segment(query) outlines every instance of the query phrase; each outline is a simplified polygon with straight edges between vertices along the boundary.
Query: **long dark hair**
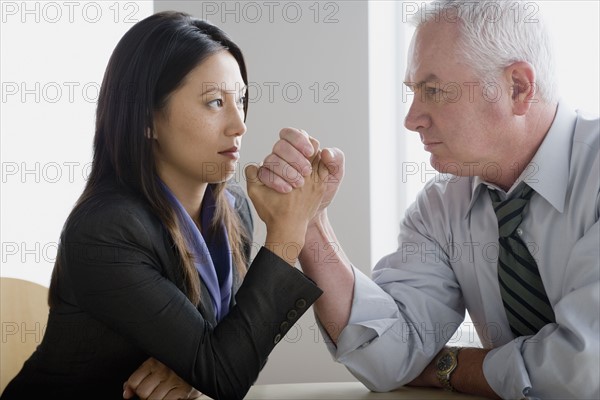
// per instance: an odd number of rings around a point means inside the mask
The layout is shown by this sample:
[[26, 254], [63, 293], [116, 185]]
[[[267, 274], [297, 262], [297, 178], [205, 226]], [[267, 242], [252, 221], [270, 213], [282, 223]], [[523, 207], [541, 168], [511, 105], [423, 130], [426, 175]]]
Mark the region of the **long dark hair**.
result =
[[[163, 109], [172, 93], [182, 85], [187, 74], [209, 56], [217, 52], [225, 50], [232, 54], [239, 66], [244, 83], [248, 84], [246, 67], [241, 50], [221, 29], [205, 21], [197, 19], [185, 13], [169, 11], [154, 14], [135, 24], [119, 41], [108, 63], [98, 99], [92, 168], [85, 189], [75, 205], [75, 210], [99, 191], [102, 183], [109, 179], [136, 193], [145, 199], [169, 232], [181, 262], [185, 293], [194, 304], [198, 305], [200, 301], [200, 282], [193, 260], [193, 256], [187, 247], [178, 220], [157, 179], [156, 165], [153, 154], [152, 141], [146, 138], [146, 132], [153, 129], [153, 118], [155, 111]], [[213, 189], [217, 206], [213, 226], [224, 221], [229, 237], [233, 262], [242, 277], [246, 269], [246, 263], [243, 246], [246, 233], [242, 227], [238, 216], [228, 203], [224, 193], [226, 182], [216, 184]], [[243, 107], [246, 114], [248, 105], [246, 100]]]

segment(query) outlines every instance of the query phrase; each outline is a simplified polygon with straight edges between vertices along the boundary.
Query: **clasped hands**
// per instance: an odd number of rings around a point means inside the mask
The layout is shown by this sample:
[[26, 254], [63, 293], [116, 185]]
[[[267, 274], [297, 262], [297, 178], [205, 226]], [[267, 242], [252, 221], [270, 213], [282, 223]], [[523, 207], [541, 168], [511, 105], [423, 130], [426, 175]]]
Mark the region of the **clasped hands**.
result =
[[344, 175], [344, 154], [337, 148], [320, 149], [318, 140], [308, 135], [304, 130], [292, 128], [283, 128], [279, 134], [279, 140], [274, 144], [272, 153], [266, 156], [258, 172], [258, 178], [262, 184], [280, 193], [287, 193], [303, 185], [306, 177], [311, 175], [312, 170], [312, 162], [316, 160], [327, 169], [327, 174], [323, 180], [326, 185], [326, 189], [320, 209], [324, 209], [333, 199]]
[[[267, 225], [267, 240], [272, 230], [276, 234], [285, 228], [288, 240], [292, 236], [301, 249], [302, 248], [307, 227], [319, 212], [323, 212], [333, 200], [344, 174], [344, 154], [337, 148], [320, 149], [318, 140], [309, 136], [305, 131], [293, 128], [285, 128], [280, 131], [278, 140], [273, 147], [272, 151], [259, 166], [249, 165], [245, 170], [249, 195], [259, 216]], [[289, 232], [290, 226], [295, 227], [297, 232]]]

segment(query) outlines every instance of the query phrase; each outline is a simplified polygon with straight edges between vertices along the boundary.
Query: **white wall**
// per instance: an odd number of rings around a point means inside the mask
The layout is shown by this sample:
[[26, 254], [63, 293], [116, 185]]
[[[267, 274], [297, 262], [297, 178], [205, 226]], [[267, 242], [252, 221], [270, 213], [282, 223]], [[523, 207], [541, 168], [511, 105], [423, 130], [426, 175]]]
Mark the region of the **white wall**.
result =
[[1, 146], [1, 234], [2, 256], [0, 274], [4, 276], [22, 278], [48, 286], [62, 225], [85, 184], [91, 159], [96, 100], [106, 64], [113, 49], [123, 33], [137, 21], [151, 14], [153, 9], [152, 1], [109, 2], [103, 1], [2, 1], [0, 34], [1, 62], [1, 115], [0, 120]]
[[[322, 141], [322, 146], [337, 146], [345, 152], [347, 163], [347, 174], [339, 193], [339, 201], [335, 201], [330, 210], [330, 215], [339, 237], [351, 259], [366, 272], [370, 270], [369, 178], [368, 71], [368, 15], [366, 1], [278, 1], [272, 2], [254, 1], [155, 1], [155, 11], [170, 9], [191, 12], [195, 17], [207, 19], [225, 30], [242, 49], [248, 65], [250, 85], [250, 104], [247, 122], [248, 130], [243, 143], [241, 164], [260, 161], [269, 153], [280, 129], [287, 126], [302, 128]], [[313, 314], [310, 310], [277, 346], [260, 376], [258, 383], [341, 381], [354, 379], [343, 367], [332, 361], [315, 324]], [[264, 226], [258, 218], [254, 241], [261, 244], [264, 239]], [[325, 254], [332, 249], [320, 249], [321, 254]]]

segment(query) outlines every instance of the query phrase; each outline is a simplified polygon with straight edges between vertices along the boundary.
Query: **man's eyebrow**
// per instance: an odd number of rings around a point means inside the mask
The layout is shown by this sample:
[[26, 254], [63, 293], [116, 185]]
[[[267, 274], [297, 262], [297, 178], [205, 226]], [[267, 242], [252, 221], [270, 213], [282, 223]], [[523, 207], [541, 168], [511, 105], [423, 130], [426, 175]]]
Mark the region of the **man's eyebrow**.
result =
[[427, 75], [424, 79], [416, 83], [415, 82], [405, 81], [404, 82], [405, 85], [410, 88], [420, 87], [429, 82], [435, 81], [439, 81], [440, 80], [435, 74], [431, 73], [431, 74]]

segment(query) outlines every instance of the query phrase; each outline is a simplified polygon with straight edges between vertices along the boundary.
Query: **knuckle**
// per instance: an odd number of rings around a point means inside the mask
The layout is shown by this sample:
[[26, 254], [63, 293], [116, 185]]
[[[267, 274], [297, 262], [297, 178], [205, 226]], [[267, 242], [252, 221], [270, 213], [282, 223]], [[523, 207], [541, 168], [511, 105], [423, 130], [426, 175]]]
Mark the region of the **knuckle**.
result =
[[257, 176], [258, 180], [259, 180], [263, 183], [264, 183], [268, 182], [269, 178], [272, 174], [264, 167], [261, 167], [258, 171]]
[[271, 169], [273, 167], [279, 166], [280, 162], [279, 161], [279, 157], [276, 155], [272, 153], [266, 157], [262, 167], [261, 166], [261, 171], [263, 168], [267, 168]]
[[286, 142], [282, 140], [278, 140], [273, 146], [273, 153], [280, 153], [284, 150]]
[[294, 132], [298, 130], [295, 129], [290, 127], [285, 127], [280, 130], [280, 134], [279, 135], [282, 139], [287, 136], [294, 133]]

